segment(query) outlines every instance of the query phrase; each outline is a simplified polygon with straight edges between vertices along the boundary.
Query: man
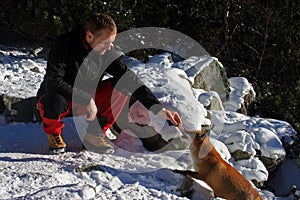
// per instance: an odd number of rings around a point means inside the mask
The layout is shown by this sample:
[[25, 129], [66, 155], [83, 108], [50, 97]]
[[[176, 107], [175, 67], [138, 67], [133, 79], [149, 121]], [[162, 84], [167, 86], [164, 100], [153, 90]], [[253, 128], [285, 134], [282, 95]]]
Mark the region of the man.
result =
[[[176, 125], [181, 124], [181, 119], [178, 113], [170, 111], [162, 107], [157, 99], [145, 85], [141, 83], [135, 75], [127, 69], [120, 56], [117, 56], [112, 44], [114, 42], [117, 32], [117, 28], [115, 23], [111, 17], [105, 14], [95, 14], [88, 19], [83, 26], [80, 26], [70, 32], [60, 35], [54, 42], [49, 53], [46, 73], [43, 81], [37, 94], [39, 108], [43, 124], [43, 129], [47, 135], [49, 147], [54, 153], [62, 153], [66, 151], [66, 145], [62, 137], [62, 130], [64, 126], [62, 118], [72, 115], [84, 115], [88, 123], [87, 133], [84, 138], [83, 145], [88, 145], [91, 149], [95, 150], [104, 146], [109, 146], [105, 141], [105, 133], [113, 124], [123, 108], [129, 96], [139, 101], [148, 109]], [[125, 78], [129, 85], [136, 85], [136, 91], [131, 91], [127, 90], [126, 85], [115, 87], [119, 80]], [[104, 73], [110, 74], [113, 77], [102, 81]], [[85, 62], [89, 58], [93, 62]], [[104, 63], [109, 60], [106, 67]], [[74, 84], [79, 80], [80, 84]], [[96, 85], [95, 89], [92, 85]], [[76, 109], [77, 113], [73, 113]]]

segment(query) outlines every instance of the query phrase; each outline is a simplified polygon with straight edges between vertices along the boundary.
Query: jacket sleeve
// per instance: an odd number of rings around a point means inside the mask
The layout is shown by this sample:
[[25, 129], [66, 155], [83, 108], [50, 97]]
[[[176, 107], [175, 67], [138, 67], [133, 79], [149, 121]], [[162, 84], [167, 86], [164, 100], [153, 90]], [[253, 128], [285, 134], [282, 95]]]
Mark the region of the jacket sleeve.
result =
[[[46, 89], [48, 92], [52, 92], [60, 94], [68, 100], [84, 105], [88, 105], [91, 98], [89, 94], [84, 91], [72, 86], [64, 80], [65, 74], [69, 72], [67, 72], [67, 64], [69, 56], [69, 50], [65, 48], [69, 45], [62, 42], [64, 41], [57, 40], [53, 45], [49, 53], [47, 65], [47, 76]], [[74, 71], [78, 66], [74, 66]]]
[[140, 101], [146, 108], [156, 114], [163, 108], [161, 104], [157, 98], [145, 84], [141, 81], [139, 79], [136, 75], [136, 74], [131, 71], [127, 69], [127, 67], [120, 56], [112, 62], [113, 63], [109, 65], [108, 70], [106, 71], [114, 77], [113, 82], [115, 88], [120, 91], [127, 95], [131, 95], [136, 99]]

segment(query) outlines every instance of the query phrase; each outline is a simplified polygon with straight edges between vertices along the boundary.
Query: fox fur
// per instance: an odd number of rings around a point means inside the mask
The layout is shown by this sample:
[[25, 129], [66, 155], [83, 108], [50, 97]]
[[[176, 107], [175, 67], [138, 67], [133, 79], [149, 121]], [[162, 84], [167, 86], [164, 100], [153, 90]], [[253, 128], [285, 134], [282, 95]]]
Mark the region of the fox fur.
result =
[[191, 154], [195, 171], [175, 171], [182, 174], [191, 176], [191, 177], [205, 181], [213, 190], [216, 196], [230, 200], [262, 200], [262, 198], [254, 187], [250, 183], [250, 182], [241, 175], [238, 171], [225, 161], [222, 158], [210, 142], [208, 132], [209, 134], [209, 130], [199, 131], [189, 131], [185, 130], [181, 132], [189, 135], [194, 134], [193, 145], [192, 143]]

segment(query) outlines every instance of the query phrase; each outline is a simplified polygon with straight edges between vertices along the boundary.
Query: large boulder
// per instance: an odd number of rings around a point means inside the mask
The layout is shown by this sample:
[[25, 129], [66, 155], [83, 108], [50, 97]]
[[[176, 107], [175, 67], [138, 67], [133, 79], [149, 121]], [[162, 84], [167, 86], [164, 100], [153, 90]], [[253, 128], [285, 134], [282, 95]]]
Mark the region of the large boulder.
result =
[[188, 79], [191, 83], [193, 88], [200, 89], [207, 91], [213, 91], [217, 92], [222, 100], [223, 102], [227, 99], [230, 92], [230, 87], [226, 73], [226, 72], [222, 64], [216, 58], [208, 56], [202, 56], [200, 57], [191, 57], [183, 61], [177, 63], [173, 66], [185, 71]]
[[[192, 130], [201, 130], [203, 125], [210, 125], [210, 121], [208, 118], [208, 114], [206, 109], [196, 98], [191, 84], [184, 70], [179, 69], [174, 67], [170, 54], [166, 53], [150, 58], [148, 62], [144, 63], [128, 57], [126, 61], [128, 67], [137, 74], [137, 75], [152, 91], [166, 108], [176, 111], [181, 115], [183, 123], [183, 127]], [[179, 129], [158, 116], [154, 114], [150, 111], [149, 114], [151, 117], [151, 124], [147, 126], [138, 127], [139, 125], [132, 123], [128, 123], [128, 110], [125, 109], [117, 121], [117, 126], [122, 130], [129, 128], [140, 137], [143, 142], [145, 147], [151, 151], [158, 150], [167, 145], [169, 149], [187, 148], [188, 144], [181, 139], [183, 136]]]

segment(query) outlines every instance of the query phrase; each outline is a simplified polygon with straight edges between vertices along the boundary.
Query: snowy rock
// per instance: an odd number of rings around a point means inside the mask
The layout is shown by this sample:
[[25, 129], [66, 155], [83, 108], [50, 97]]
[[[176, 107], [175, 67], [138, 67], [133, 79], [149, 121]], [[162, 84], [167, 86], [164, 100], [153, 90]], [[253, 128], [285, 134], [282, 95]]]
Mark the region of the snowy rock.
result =
[[229, 161], [231, 158], [231, 154], [228, 149], [226, 145], [222, 142], [213, 138], [210, 135], [210, 139], [211, 143], [214, 147], [224, 160]]
[[243, 130], [239, 130], [237, 131], [232, 133], [228, 133], [228, 137], [224, 140], [224, 144], [228, 147], [229, 151], [232, 153], [235, 160], [249, 159], [251, 156], [255, 156], [256, 154], [256, 149], [259, 148], [257, 144], [254, 140], [252, 136], [250, 134]]
[[231, 90], [228, 100], [227, 98], [223, 104], [226, 111], [232, 111], [239, 112], [247, 115], [249, 106], [254, 100], [256, 94], [252, 86], [245, 77], [233, 77], [228, 79], [230, 86], [230, 90]]
[[174, 67], [184, 70], [187, 76], [189, 81], [191, 81], [193, 88], [203, 89], [207, 91], [213, 91], [217, 92], [222, 100], [223, 102], [228, 97], [230, 90], [228, 81], [226, 73], [224, 68], [220, 62], [216, 58], [207, 56], [200, 57], [191, 57], [183, 61], [177, 63]]
[[[299, 139], [297, 133], [290, 124], [284, 121], [273, 119], [260, 119], [260, 123], [259, 125], [261, 129], [262, 128], [270, 129], [273, 133], [277, 135], [277, 136], [280, 140], [282, 144], [282, 145], [290, 156], [297, 156], [297, 151], [299, 155], [299, 151], [300, 152], [297, 148], [297, 140], [299, 143]], [[255, 129], [255, 123], [251, 123], [250, 126], [251, 126]]]
[[153, 67], [150, 65], [156, 65], [156, 67], [161, 69], [170, 68], [172, 67], [173, 63], [172, 55], [168, 53], [162, 53], [162, 54], [154, 56], [150, 56], [148, 61], [147, 63], [151, 66], [145, 65], [148, 67]]
[[[157, 56], [157, 58], [153, 58], [146, 63], [147, 64], [129, 65], [128, 67], [137, 74], [140, 79], [146, 84], [157, 97], [164, 106], [181, 114], [183, 119], [183, 126], [191, 130], [201, 130], [201, 126], [204, 125], [210, 124], [210, 121], [206, 118], [207, 112], [203, 105], [198, 102], [195, 98], [192, 88], [190, 84], [187, 80], [187, 75], [183, 70], [172, 68], [171, 69], [168, 57], [171, 55], [167, 54], [163, 54], [163, 56]], [[161, 65], [157, 64], [159, 63], [164, 63]], [[192, 119], [199, 119], [196, 121]]]
[[223, 111], [224, 109], [223, 104], [218, 93], [214, 91], [210, 91], [206, 92], [205, 90], [199, 89], [193, 89], [196, 94], [196, 98], [198, 95], [198, 101], [202, 104], [204, 105], [207, 110], [216, 110]]
[[261, 155], [262, 159], [269, 170], [270, 170], [280, 164], [281, 162], [285, 157], [286, 153], [284, 148], [280, 140], [274, 132], [268, 129], [264, 128], [260, 128], [253, 133], [255, 133], [256, 141], [259, 143], [260, 147]]
[[[293, 135], [297, 134], [288, 126], [279, 128], [274, 121], [260, 118], [253, 117], [249, 117], [239, 113], [231, 112], [209, 111], [212, 115], [212, 128], [214, 132], [218, 134], [218, 139], [226, 144], [232, 156], [235, 160], [239, 160], [250, 159], [254, 156], [259, 156], [260, 159], [264, 164], [269, 171], [274, 170], [282, 161], [285, 157], [286, 153], [284, 148], [279, 137], [277, 136], [278, 134], [282, 137], [292, 138], [292, 134]], [[286, 132], [280, 131], [281, 130], [286, 130]]]
[[[128, 67], [137, 74], [137, 75], [151, 90], [165, 107], [171, 110], [177, 111], [181, 115], [183, 123], [183, 127], [189, 130], [201, 130], [203, 125], [209, 125], [211, 121], [207, 118], [208, 112], [201, 103], [197, 101], [190, 83], [186, 74], [183, 70], [180, 69], [170, 68], [171, 65], [168, 53], [151, 58], [146, 64], [138, 62], [133, 62], [132, 59], [127, 62]], [[182, 133], [175, 127], [169, 124], [163, 119], [153, 114], [149, 114], [151, 121], [149, 125], [153, 127], [156, 133], [161, 135], [162, 139], [167, 143], [172, 139], [181, 137]], [[145, 138], [146, 127], [142, 132]], [[137, 133], [139, 129], [130, 129]], [[150, 133], [147, 137], [149, 138], [154, 133]], [[138, 133], [136, 134], [140, 136], [142, 134]], [[117, 124], [125, 124], [120, 122]], [[126, 115], [123, 117], [127, 118]], [[127, 119], [122, 119], [126, 121]], [[134, 120], [139, 121], [143, 120]]]
[[259, 159], [255, 157], [251, 157], [250, 159], [237, 161], [234, 163], [235, 168], [242, 173], [244, 177], [245, 177], [249, 180], [253, 180], [257, 183], [261, 183], [261, 185], [263, 185], [262, 183], [266, 181], [267, 181], [269, 172], [268, 171], [264, 165]]
[[[215, 196], [213, 191], [212, 188], [203, 181], [202, 180], [194, 179], [188, 176], [184, 176], [184, 181], [180, 188], [177, 190], [180, 191], [183, 196], [191, 196], [191, 199], [214, 199], [214, 195]], [[191, 194], [192, 192], [192, 196]]]
[[88, 187], [86, 187], [82, 189], [81, 194], [82, 199], [86, 199], [86, 200], [90, 199], [94, 199], [96, 194], [94, 188]]

